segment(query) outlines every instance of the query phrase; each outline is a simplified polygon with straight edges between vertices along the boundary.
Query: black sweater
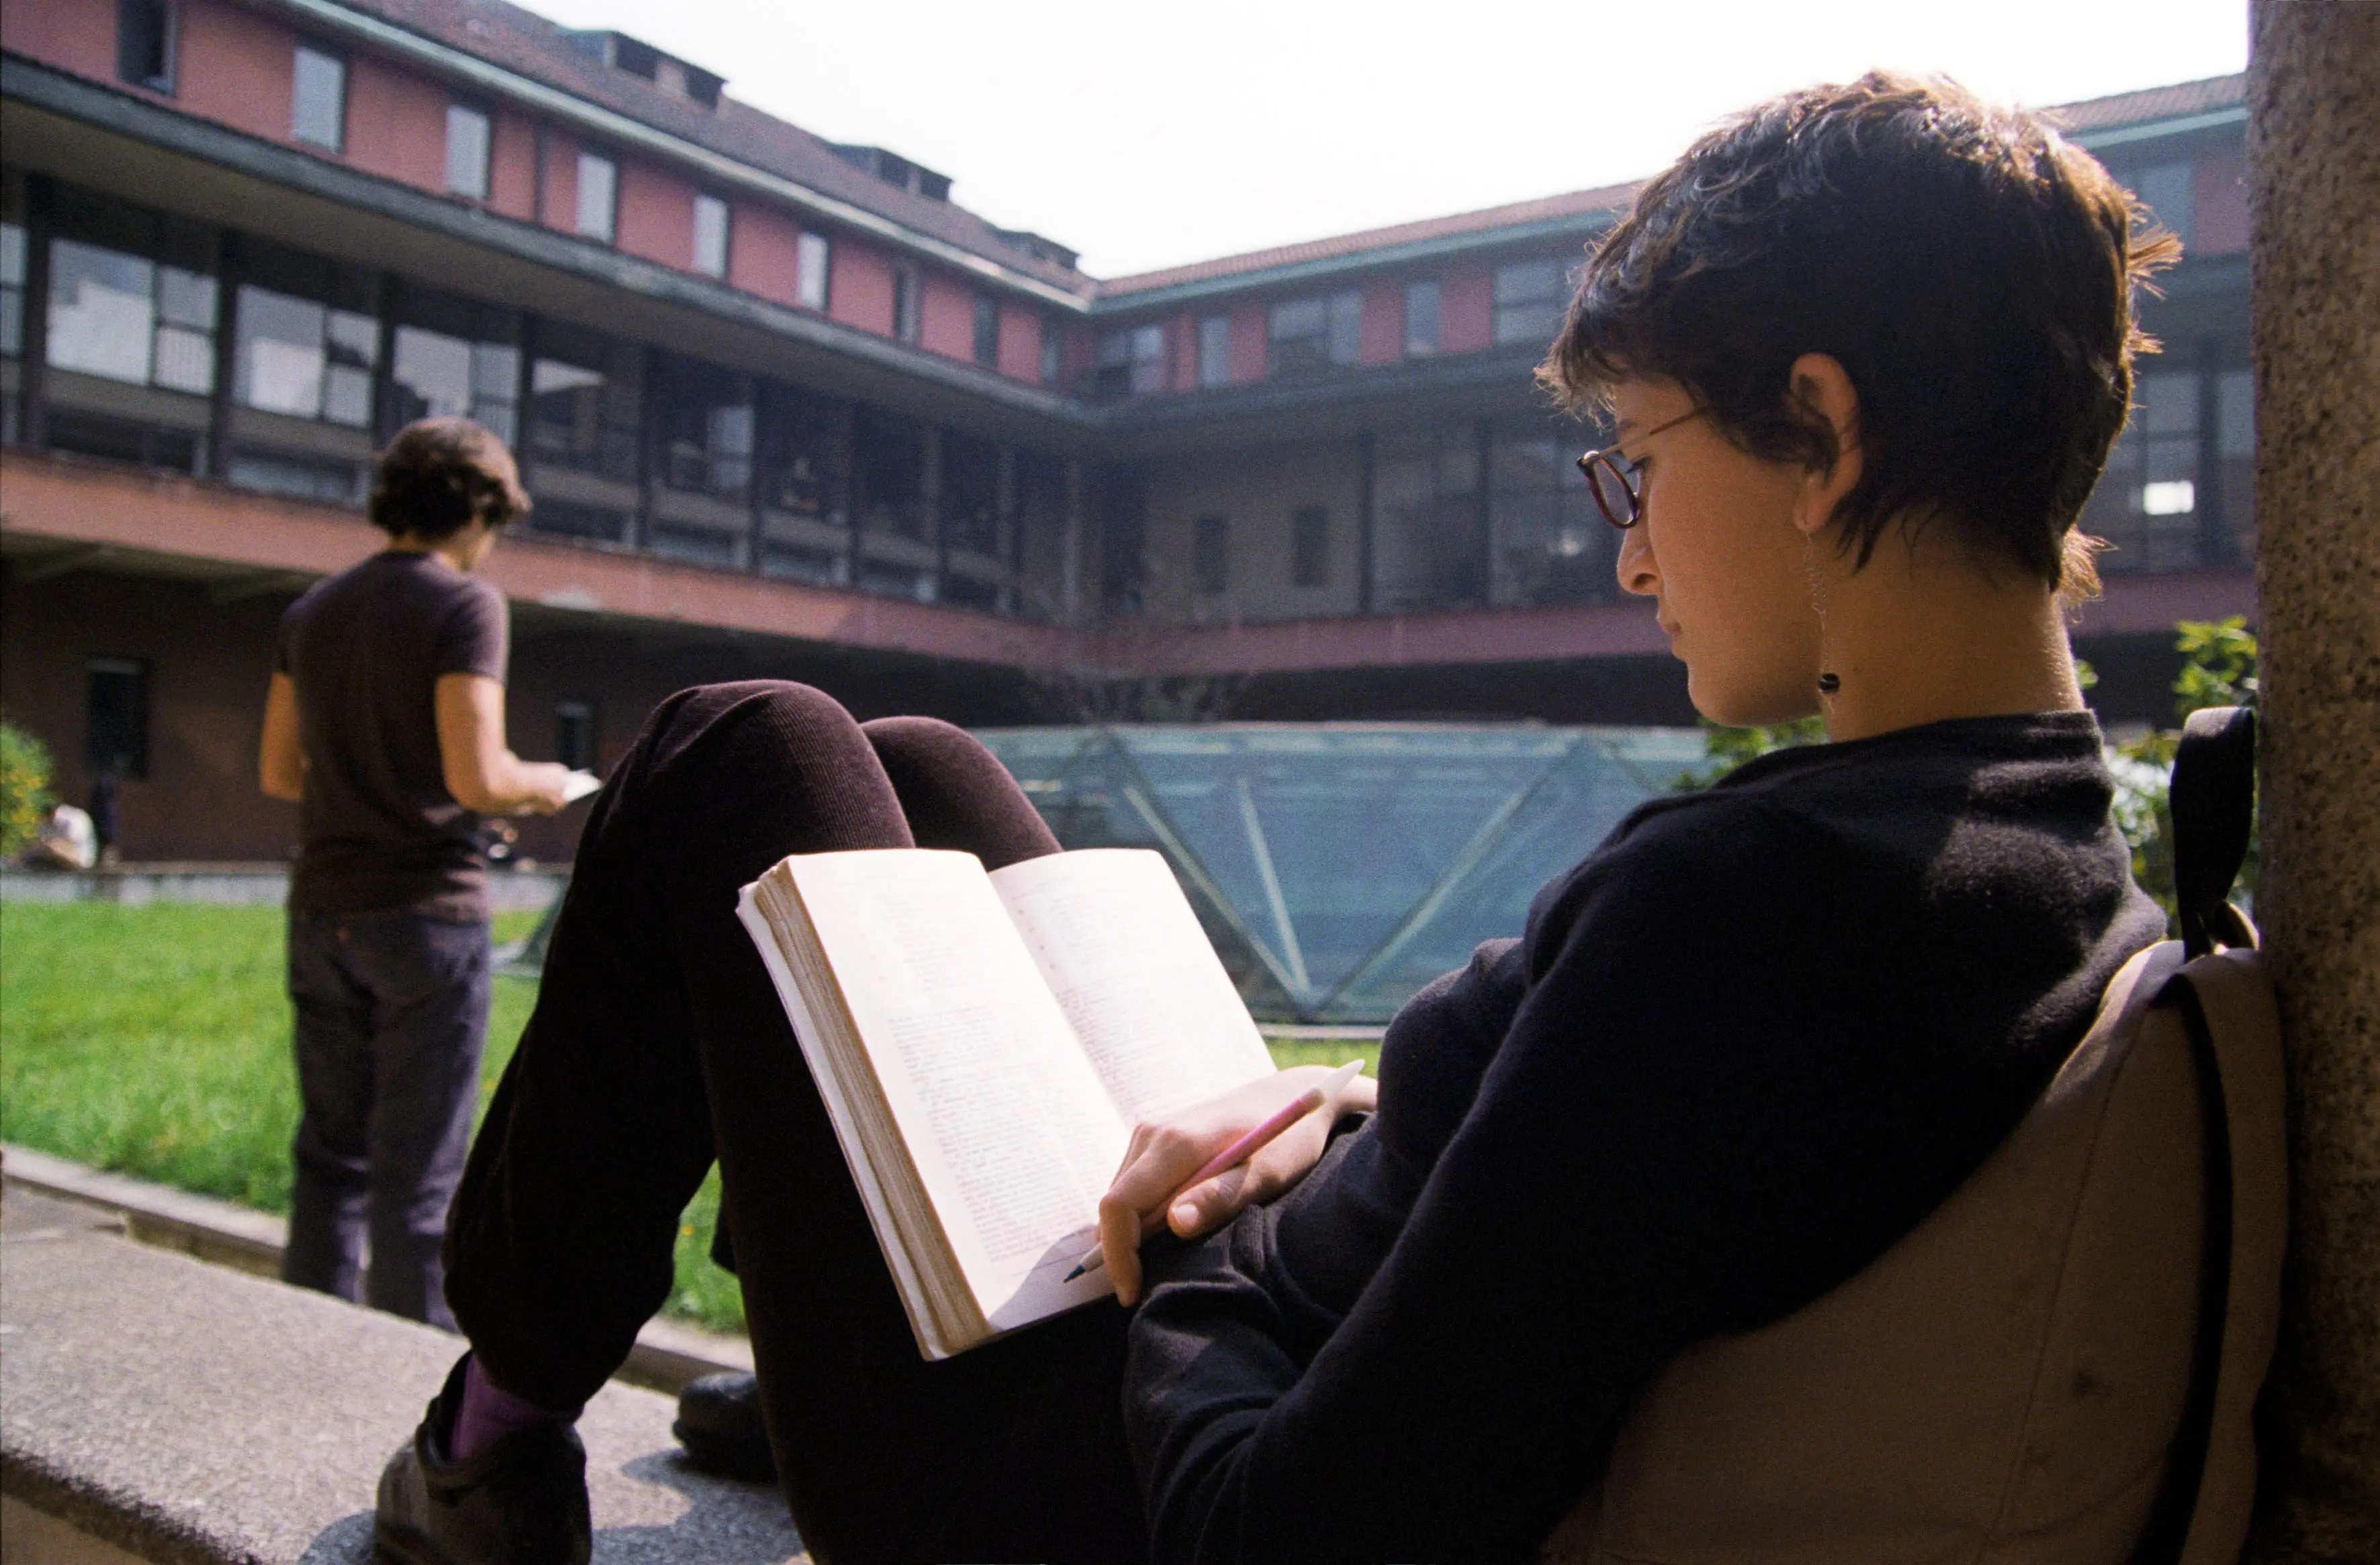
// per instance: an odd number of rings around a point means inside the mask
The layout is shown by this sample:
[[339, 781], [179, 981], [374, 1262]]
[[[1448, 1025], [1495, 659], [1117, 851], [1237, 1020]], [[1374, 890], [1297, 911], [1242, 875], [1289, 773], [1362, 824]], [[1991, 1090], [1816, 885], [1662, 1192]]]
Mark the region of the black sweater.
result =
[[1522, 940], [1491, 942], [1400, 1011], [1382, 1048], [1378, 1109], [1289, 1195], [1196, 1245], [1152, 1244], [1152, 1291], [1132, 1327], [1125, 1412], [1160, 1560], [1490, 1560], [1526, 1558], [1601, 1470], [1631, 1398], [1669, 1357], [1698, 1339], [1769, 1324], [1832, 1289], [1913, 1228], [2004, 1139], [2089, 1025], [2101, 989], [2128, 955], [2162, 936], [2162, 914], [2131, 881], [2094, 720], [2081, 712], [1953, 722], [1762, 758], [1705, 793], [1648, 802], [1537, 897]]

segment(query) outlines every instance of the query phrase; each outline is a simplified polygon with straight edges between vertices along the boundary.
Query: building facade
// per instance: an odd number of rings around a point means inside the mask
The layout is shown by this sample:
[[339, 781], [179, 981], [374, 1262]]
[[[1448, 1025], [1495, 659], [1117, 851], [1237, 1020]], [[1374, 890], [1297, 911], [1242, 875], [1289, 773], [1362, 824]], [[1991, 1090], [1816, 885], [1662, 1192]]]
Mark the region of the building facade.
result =
[[[608, 765], [661, 695], [696, 680], [765, 675], [809, 679], [866, 714], [924, 710], [970, 724], [1139, 714], [1688, 722], [1682, 678], [1645, 607], [1616, 593], [1611, 548], [1569, 460], [1591, 432], [1548, 413], [1530, 384], [1580, 255], [1633, 192], [1604, 188], [1119, 279], [1093, 280], [1051, 239], [993, 226], [952, 200], [951, 180], [887, 149], [833, 145], [737, 103], [716, 75], [618, 33], [575, 33], [494, 0], [30, 0], [0, 15], [0, 705], [51, 744], [68, 798], [103, 769], [120, 776], [126, 849], [137, 858], [279, 857], [295, 820], [251, 785], [259, 706], [276, 615], [297, 590], [376, 546], [359, 506], [373, 448], [409, 418], [465, 412], [514, 443], [537, 506], [489, 567], [516, 609], [512, 726], [524, 755]], [[2252, 613], [2243, 116], [2237, 78], [2072, 105], [2064, 119], [2190, 246], [2148, 315], [2164, 345], [2085, 524], [2112, 541], [2107, 591], [2076, 626], [2112, 716], [2162, 715], [2173, 620]], [[567, 828], [537, 826], [524, 849], [565, 855]]]

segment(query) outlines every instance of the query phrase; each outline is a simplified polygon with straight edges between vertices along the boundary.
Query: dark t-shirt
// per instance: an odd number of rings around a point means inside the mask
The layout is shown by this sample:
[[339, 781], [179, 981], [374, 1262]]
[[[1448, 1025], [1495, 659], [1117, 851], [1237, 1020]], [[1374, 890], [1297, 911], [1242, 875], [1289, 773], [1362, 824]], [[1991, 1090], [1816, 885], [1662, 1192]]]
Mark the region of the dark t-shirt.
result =
[[430, 554], [390, 550], [316, 585], [284, 613], [274, 664], [295, 683], [306, 772], [301, 814], [301, 846], [288, 897], [293, 911], [404, 910], [443, 919], [475, 920], [488, 916], [480, 819], [455, 801], [445, 787], [434, 718], [434, 683], [444, 673], [472, 673], [504, 681], [508, 657], [508, 610], [498, 589]]
[[1161, 1561], [1488, 1560], [1526, 1559], [1601, 1469], [1632, 1398], [1666, 1359], [1697, 1340], [1773, 1322], [1834, 1288], [1913, 1228], [2004, 1139], [2086, 1029], [2102, 989], [2127, 956], [2163, 934], [2163, 915], [2131, 882], [2095, 722], [2080, 712], [1947, 722], [1763, 758], [1706, 792], [1648, 803], [1536, 899], [1523, 940], [1494, 941], [1399, 1012], [1382, 1048], [1378, 1110], [1287, 1195], [1196, 1245], [1151, 1241], [1152, 1292], [1133, 1324], [1125, 1412]]

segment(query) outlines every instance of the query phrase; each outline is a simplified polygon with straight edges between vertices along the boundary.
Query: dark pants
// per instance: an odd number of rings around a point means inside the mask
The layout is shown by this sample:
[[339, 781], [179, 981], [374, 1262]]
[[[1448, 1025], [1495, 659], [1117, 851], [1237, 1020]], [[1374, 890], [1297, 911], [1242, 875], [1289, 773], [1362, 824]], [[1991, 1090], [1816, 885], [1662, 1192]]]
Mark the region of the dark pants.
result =
[[[285, 1280], [452, 1329], [455, 1324], [444, 1299], [441, 1241], [468, 1143], [491, 995], [492, 964], [488, 924], [435, 920], [400, 912], [338, 914], [293, 912], [289, 920], [287, 961], [302, 1114], [294, 1145], [295, 1187], [283, 1274]], [[370, 1255], [369, 1277], [358, 1280], [368, 1234]]]
[[770, 1432], [790, 1507], [812, 1551], [832, 1561], [1031, 1559], [1117, 1565], [1145, 1554], [1137, 1492], [1121, 1427], [1124, 1312], [1098, 1304], [934, 1365], [921, 1358], [827, 1115], [771, 984], [735, 911], [737, 890], [787, 854], [909, 844], [968, 848], [993, 868], [1058, 845], [997, 760], [956, 728], [902, 718], [858, 726], [832, 699], [799, 685], [748, 683], [684, 691], [662, 704], [595, 805], [550, 947], [537, 1006], [472, 1152], [448, 1237], [449, 1297], [476, 1353], [495, 1383], [538, 1404], [563, 1409], [585, 1401], [625, 1359], [638, 1328], [669, 1295], [679, 1215], [716, 1157]]

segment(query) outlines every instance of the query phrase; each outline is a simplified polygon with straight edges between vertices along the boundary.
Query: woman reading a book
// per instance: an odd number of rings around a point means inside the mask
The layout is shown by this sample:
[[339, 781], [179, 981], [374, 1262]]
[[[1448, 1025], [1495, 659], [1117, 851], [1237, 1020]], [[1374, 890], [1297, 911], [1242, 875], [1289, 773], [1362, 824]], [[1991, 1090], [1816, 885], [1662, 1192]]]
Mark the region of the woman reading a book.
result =
[[566, 1423], [669, 1292], [677, 1214], [718, 1159], [772, 1443], [795, 1519], [821, 1559], [1524, 1559], [1597, 1477], [1633, 1394], [1686, 1345], [1775, 1321], [1833, 1289], [1916, 1226], [2009, 1133], [2084, 1031], [2107, 979], [2163, 928], [2107, 817], [2112, 787], [2070, 660], [2060, 602], [2092, 580], [2071, 528], [2126, 414], [2136, 347], [2131, 292], [2170, 249], [2100, 168], [2034, 119], [1937, 83], [1874, 77], [1786, 95], [1715, 129], [1649, 186], [1594, 253], [1542, 377], [1566, 399], [1609, 410], [1614, 432], [1585, 461], [1621, 543], [1621, 586], [1651, 601], [1704, 714], [1732, 725], [1824, 716], [1831, 743], [1767, 755], [1709, 789], [1645, 805], [1578, 866], [1555, 866], [1524, 930], [1416, 995], [1386, 1035], [1375, 1113], [1317, 1123], [1245, 1186], [1194, 1192], [1205, 1209], [1139, 1248], [1132, 1240], [1198, 1162], [1305, 1085], [1266, 1082], [1137, 1140], [1101, 1217], [1110, 1270], [1132, 1310], [1087, 1307], [936, 1364], [922, 1363], [785, 1016], [733, 913], [736, 890], [787, 854], [915, 843], [966, 847], [995, 867], [1056, 847], [997, 764], [952, 729], [916, 722], [856, 725], [818, 692], [760, 684], [688, 691], [664, 703], [596, 808], [529, 1026], [474, 1152], [450, 1233], [450, 1298], [472, 1347], [382, 1487], [382, 1537], [422, 1558], [584, 1559], [585, 1509]]

